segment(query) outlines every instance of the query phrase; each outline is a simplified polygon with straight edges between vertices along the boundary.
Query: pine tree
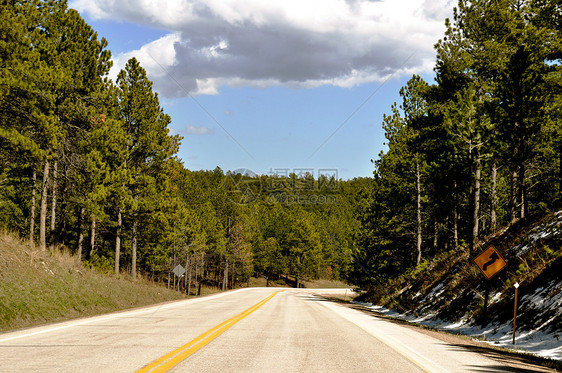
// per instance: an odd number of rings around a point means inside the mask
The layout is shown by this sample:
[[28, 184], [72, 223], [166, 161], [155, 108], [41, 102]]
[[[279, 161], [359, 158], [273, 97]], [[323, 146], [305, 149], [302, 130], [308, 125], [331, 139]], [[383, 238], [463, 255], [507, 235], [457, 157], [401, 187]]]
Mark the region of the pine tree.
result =
[[39, 215], [40, 246], [45, 249], [46, 243], [49, 185], [54, 191], [56, 184], [50, 182], [52, 165], [57, 163], [57, 158], [64, 142], [68, 124], [76, 123], [76, 119], [93, 98], [93, 93], [101, 87], [102, 77], [109, 69], [109, 52], [104, 49], [107, 44], [105, 40], [97, 41], [97, 35], [83, 20], [76, 11], [68, 9], [66, 1], [41, 2], [42, 1], [20, 2], [13, 1], [6, 5], [6, 13], [9, 48], [14, 53], [10, 63], [9, 74], [3, 76], [10, 85], [9, 96], [2, 99], [4, 110], [10, 113], [11, 121], [2, 127], [0, 135], [19, 149], [30, 152], [30, 156], [33, 175], [40, 175], [42, 180]]
[[117, 83], [118, 88], [119, 114], [129, 138], [126, 148], [127, 155], [126, 164], [126, 170], [129, 182], [127, 186], [132, 202], [130, 209], [130, 213], [132, 221], [131, 273], [133, 278], [136, 278], [137, 258], [137, 249], [139, 230], [139, 222], [144, 214], [149, 212], [155, 208], [154, 201], [157, 194], [156, 179], [163, 176], [164, 164], [178, 151], [180, 136], [169, 136], [167, 126], [170, 122], [170, 117], [162, 112], [157, 94], [152, 91], [152, 83], [148, 80], [146, 72], [135, 58], [131, 58], [127, 63], [124, 69], [118, 74]]

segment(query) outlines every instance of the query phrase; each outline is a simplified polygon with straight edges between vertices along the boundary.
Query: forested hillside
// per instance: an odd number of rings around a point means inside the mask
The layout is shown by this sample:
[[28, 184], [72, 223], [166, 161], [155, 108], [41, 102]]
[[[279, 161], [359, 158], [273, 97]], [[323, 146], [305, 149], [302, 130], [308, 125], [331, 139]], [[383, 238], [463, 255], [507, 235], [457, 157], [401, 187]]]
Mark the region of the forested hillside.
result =
[[562, 101], [561, 51], [562, 10], [558, 1], [460, 1], [443, 39], [436, 44], [435, 84], [414, 75], [400, 92], [403, 102], [394, 105], [384, 120], [388, 149], [374, 161], [374, 177], [340, 181], [330, 173], [314, 175], [305, 170], [257, 175], [249, 171], [189, 170], [176, 155], [182, 139], [168, 130], [171, 118], [164, 112], [144, 68], [132, 57], [114, 82], [106, 78], [112, 62], [107, 43], [64, 1], [12, 1], [3, 2], [0, 18], [0, 224], [46, 250], [49, 245], [68, 247], [89, 265], [106, 272], [139, 274], [157, 281], [167, 280], [176, 264], [188, 269], [183, 282], [192, 293], [197, 293], [200, 284], [228, 288], [247, 281], [251, 275], [275, 279], [290, 277], [296, 287], [302, 279], [324, 278], [348, 280], [363, 288], [387, 281], [445, 252], [465, 248], [475, 254], [480, 239], [529, 215], [545, 213], [560, 205], [562, 182]]
[[332, 176], [288, 173], [257, 176], [251, 172], [196, 171], [189, 171], [175, 155], [182, 139], [169, 133], [170, 117], [164, 113], [145, 71], [136, 59], [131, 58], [114, 83], [106, 78], [112, 59], [106, 42], [64, 1], [10, 1], [3, 4], [1, 14], [0, 73], [0, 225], [25, 237], [45, 250], [49, 244], [67, 246], [89, 265], [108, 272], [129, 272], [133, 278], [140, 273], [156, 281], [168, 279], [174, 266], [180, 264], [188, 270], [184, 279], [191, 292], [197, 293], [201, 283], [226, 288], [247, 281], [251, 275], [277, 279], [281, 276], [290, 276], [292, 282], [315, 278], [346, 279], [352, 263], [353, 233], [358, 227], [355, 211], [362, 191], [368, 189], [371, 180], [342, 181]]
[[415, 75], [400, 91], [402, 102], [394, 105], [384, 119], [388, 150], [375, 159], [374, 188], [362, 219], [361, 241], [355, 282], [368, 288], [376, 282], [382, 283], [439, 254], [464, 248], [473, 256], [480, 250], [479, 244], [485, 237], [530, 215], [544, 214], [560, 205], [562, 194], [562, 95], [562, 69], [560, 65], [562, 54], [562, 10], [559, 1], [468, 1], [460, 0], [454, 14], [454, 19], [446, 22], [447, 30], [444, 37], [436, 45], [435, 83], [431, 84]]

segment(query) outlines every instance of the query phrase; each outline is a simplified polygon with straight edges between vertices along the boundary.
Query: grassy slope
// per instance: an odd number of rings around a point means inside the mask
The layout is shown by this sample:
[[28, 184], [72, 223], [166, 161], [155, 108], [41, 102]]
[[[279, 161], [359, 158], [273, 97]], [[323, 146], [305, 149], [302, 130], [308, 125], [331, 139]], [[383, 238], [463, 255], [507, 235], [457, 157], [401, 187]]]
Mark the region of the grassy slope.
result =
[[140, 280], [135, 282], [128, 279], [120, 279], [99, 273], [81, 266], [76, 257], [56, 250], [42, 252], [36, 247], [32, 247], [8, 234], [0, 233], [0, 331], [4, 331], [74, 318], [81, 317], [183, 298], [180, 294], [169, 289]]

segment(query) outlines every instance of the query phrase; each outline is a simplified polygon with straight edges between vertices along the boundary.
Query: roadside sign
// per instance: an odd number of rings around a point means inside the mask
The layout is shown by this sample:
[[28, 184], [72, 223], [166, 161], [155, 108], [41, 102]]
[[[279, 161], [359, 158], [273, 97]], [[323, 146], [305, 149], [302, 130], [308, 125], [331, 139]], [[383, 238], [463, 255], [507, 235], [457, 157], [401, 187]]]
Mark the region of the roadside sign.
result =
[[494, 246], [490, 246], [484, 251], [480, 254], [474, 259], [475, 264], [479, 267], [482, 272], [487, 279], [490, 279], [507, 266], [507, 262], [506, 262], [495, 248]]
[[174, 275], [175, 273], [177, 277], [181, 277], [186, 271], [181, 264], [179, 264], [173, 269]]

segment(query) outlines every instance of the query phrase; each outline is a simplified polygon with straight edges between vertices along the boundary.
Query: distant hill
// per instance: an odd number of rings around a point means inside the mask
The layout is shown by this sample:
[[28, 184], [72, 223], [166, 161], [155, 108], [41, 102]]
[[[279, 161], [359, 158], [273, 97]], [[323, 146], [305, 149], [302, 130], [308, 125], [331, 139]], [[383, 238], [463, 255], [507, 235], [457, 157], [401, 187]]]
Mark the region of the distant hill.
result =
[[70, 319], [184, 298], [184, 296], [170, 289], [142, 280], [132, 281], [126, 277], [120, 278], [110, 275], [103, 274], [82, 266], [76, 257], [56, 249], [43, 251], [6, 233], [0, 233], [0, 331], [4, 331], [37, 325], [45, 323]]
[[[507, 267], [490, 280], [486, 280], [472, 260], [475, 254], [470, 255], [466, 249], [448, 253], [393, 282], [390, 289], [383, 287], [363, 296], [364, 300], [376, 305], [374, 309], [400, 318], [454, 332], [471, 335], [496, 345], [512, 347], [512, 328], [514, 304], [514, 283], [520, 283], [517, 322], [516, 347], [547, 357], [562, 360], [562, 210], [537, 218], [524, 220], [480, 243], [480, 251], [493, 244], [507, 261]], [[489, 294], [487, 313], [484, 313], [484, 302], [487, 285]]]

